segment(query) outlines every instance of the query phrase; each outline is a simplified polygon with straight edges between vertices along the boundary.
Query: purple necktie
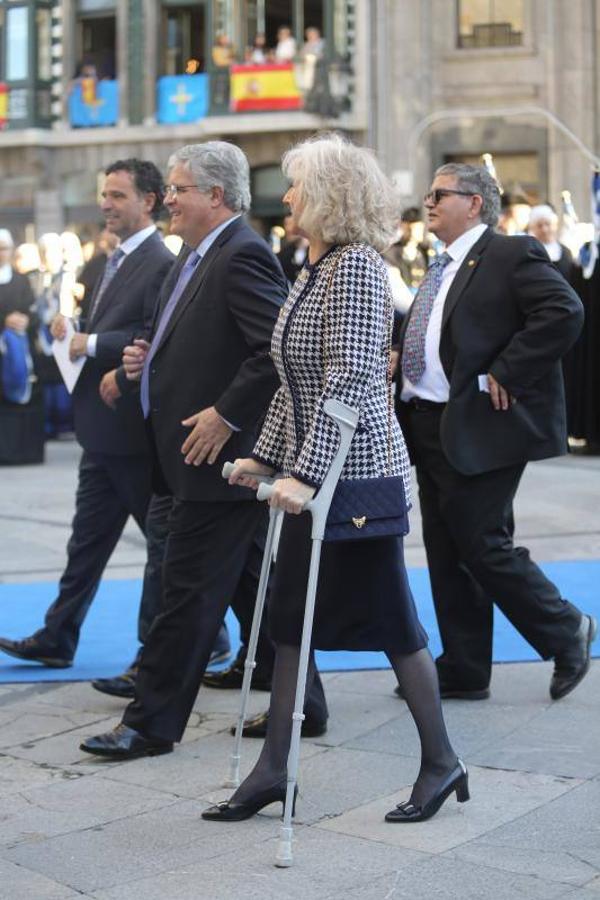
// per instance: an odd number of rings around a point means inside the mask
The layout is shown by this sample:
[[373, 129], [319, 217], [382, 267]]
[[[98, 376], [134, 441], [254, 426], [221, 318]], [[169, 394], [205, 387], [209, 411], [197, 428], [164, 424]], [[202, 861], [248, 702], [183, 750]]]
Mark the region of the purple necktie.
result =
[[120, 262], [126, 255], [121, 248], [117, 248], [109, 258], [106, 263], [105, 268], [99, 288], [93, 303], [89, 319], [90, 323], [97, 311], [100, 301], [108, 286], [114, 277], [118, 269]]
[[163, 335], [180, 298], [191, 278], [200, 259], [196, 251], [191, 251], [187, 258], [185, 263], [181, 270], [175, 286], [163, 311], [149, 350], [145, 360], [141, 378], [140, 393], [141, 403], [144, 416], [146, 419], [150, 412], [149, 379], [151, 362], [160, 344]]
[[413, 384], [417, 384], [424, 374], [425, 368], [425, 341], [427, 329], [435, 299], [439, 291], [443, 276], [444, 268], [453, 258], [445, 251], [432, 262], [419, 288], [414, 300], [404, 338], [402, 353], [402, 372]]

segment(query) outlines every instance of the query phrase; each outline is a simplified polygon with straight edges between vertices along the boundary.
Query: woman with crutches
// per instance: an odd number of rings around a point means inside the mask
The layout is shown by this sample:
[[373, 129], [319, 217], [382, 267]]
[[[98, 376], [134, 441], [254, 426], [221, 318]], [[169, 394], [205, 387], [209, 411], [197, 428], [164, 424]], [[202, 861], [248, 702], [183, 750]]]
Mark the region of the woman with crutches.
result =
[[[386, 267], [378, 253], [392, 243], [397, 216], [393, 189], [371, 153], [336, 135], [325, 135], [301, 143], [284, 155], [283, 170], [293, 183], [284, 197], [294, 221], [294, 232], [309, 238], [309, 258], [281, 312], [273, 334], [272, 355], [281, 379], [251, 459], [236, 459], [229, 481], [257, 489], [259, 476], [279, 474], [270, 499], [271, 506], [285, 511], [269, 605], [269, 622], [276, 653], [266, 740], [257, 764], [229, 801], [206, 809], [202, 818], [231, 822], [248, 818], [270, 803], [285, 801], [288, 757], [311, 546], [311, 516], [302, 510], [321, 486], [337, 452], [337, 429], [322, 407], [331, 398], [359, 411], [358, 422], [339, 482], [373, 480], [374, 487], [387, 477], [402, 485], [403, 498], [409, 496], [410, 466], [401, 432], [390, 405], [389, 360], [392, 309]], [[427, 646], [427, 637], [419, 622], [406, 576], [401, 537], [393, 535], [323, 544], [320, 566], [312, 644], [315, 649], [385, 650], [399, 682], [421, 738], [421, 765], [409, 799], [387, 814], [386, 821], [406, 823], [430, 819], [453, 791], [460, 802], [468, 799], [467, 771], [451, 746], [443, 720], [436, 670]], [[309, 665], [307, 684], [314, 675], [314, 667]]]

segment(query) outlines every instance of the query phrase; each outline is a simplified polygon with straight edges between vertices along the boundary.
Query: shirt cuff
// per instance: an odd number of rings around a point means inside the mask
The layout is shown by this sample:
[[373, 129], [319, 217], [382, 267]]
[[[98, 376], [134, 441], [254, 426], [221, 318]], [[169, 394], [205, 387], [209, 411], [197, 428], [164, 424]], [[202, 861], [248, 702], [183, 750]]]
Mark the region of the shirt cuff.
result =
[[87, 356], [93, 358], [96, 356], [97, 334], [91, 334], [87, 336], [86, 353]]
[[226, 419], [219, 413], [217, 413], [222, 420], [232, 431], [236, 432], [240, 432], [242, 429], [239, 427], [233, 424]]

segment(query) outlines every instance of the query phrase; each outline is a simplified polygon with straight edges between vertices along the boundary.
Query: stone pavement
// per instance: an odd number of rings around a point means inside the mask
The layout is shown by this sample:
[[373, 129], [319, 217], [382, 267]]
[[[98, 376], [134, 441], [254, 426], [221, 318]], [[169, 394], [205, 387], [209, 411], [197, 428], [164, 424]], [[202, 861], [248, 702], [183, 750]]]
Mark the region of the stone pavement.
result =
[[[86, 683], [0, 686], [0, 900], [246, 900], [401, 900], [506, 900], [600, 900], [600, 662], [595, 662], [588, 677], [572, 695], [554, 704], [547, 695], [552, 664], [540, 663], [495, 666], [491, 700], [477, 703], [445, 702], [445, 712], [452, 739], [469, 766], [472, 801], [459, 806], [452, 797], [432, 821], [403, 828], [382, 823], [383, 813], [407, 796], [417, 768], [417, 737], [405, 704], [394, 697], [391, 672], [358, 672], [325, 675], [331, 718], [327, 735], [303, 744], [295, 836], [295, 864], [290, 870], [274, 868], [279, 808], [273, 807], [248, 822], [221, 826], [200, 820], [201, 809], [228, 794], [221, 786], [226, 773], [237, 694], [202, 689], [184, 741], [171, 755], [125, 763], [102, 763], [78, 751], [79, 740], [116, 723], [124, 703], [94, 692]], [[46, 467], [2, 470], [0, 580], [27, 581], [58, 577], [71, 511], [76, 447], [52, 444]], [[516, 507], [520, 536], [540, 559], [600, 557], [600, 459], [572, 458], [530, 466]], [[116, 551], [108, 576], [139, 575], [144, 545], [132, 529]], [[415, 515], [408, 556], [411, 565], [423, 562]], [[260, 751], [258, 742], [244, 741], [244, 770]], [[254, 693], [252, 710], [262, 709], [267, 695]]]

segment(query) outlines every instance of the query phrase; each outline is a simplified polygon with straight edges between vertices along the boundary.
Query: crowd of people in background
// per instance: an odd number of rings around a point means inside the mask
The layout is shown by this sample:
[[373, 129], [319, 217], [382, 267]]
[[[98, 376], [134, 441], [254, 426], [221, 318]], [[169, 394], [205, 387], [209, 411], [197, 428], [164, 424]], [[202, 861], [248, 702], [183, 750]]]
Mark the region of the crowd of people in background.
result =
[[306, 41], [299, 47], [290, 27], [286, 25], [279, 28], [277, 32], [277, 40], [274, 46], [268, 46], [267, 37], [264, 32], [257, 32], [251, 45], [247, 47], [241, 52], [236, 49], [228, 36], [222, 33], [218, 35], [212, 50], [212, 63], [219, 68], [229, 67], [234, 64], [243, 62], [248, 65], [256, 65], [292, 63], [297, 60], [304, 63], [318, 60], [324, 56], [325, 45], [319, 28], [312, 26], [307, 27], [304, 33]]
[[[118, 242], [114, 235], [101, 226], [94, 240], [82, 240], [72, 231], [42, 234], [37, 242], [15, 245], [10, 231], [0, 228], [0, 359], [2, 378], [0, 385], [0, 465], [43, 462], [45, 440], [70, 438], [74, 435], [71, 401], [53, 357], [50, 324], [59, 311], [84, 317], [95, 285]], [[541, 242], [556, 268], [578, 294], [585, 308], [585, 325], [576, 343], [563, 360], [570, 451], [577, 453], [600, 453], [600, 317], [597, 310], [600, 290], [600, 264], [588, 279], [583, 277], [577, 238], [568, 219], [564, 222], [550, 203], [529, 204], [524, 196], [504, 197], [497, 231], [506, 234], [531, 234]], [[383, 255], [393, 292], [397, 331], [431, 263], [441, 251], [439, 241], [427, 230], [419, 206], [405, 207], [399, 220], [397, 239]], [[304, 237], [292, 233], [290, 216], [283, 220], [282, 238], [275, 248], [289, 285], [293, 284], [306, 262], [308, 243]], [[308, 28], [305, 48], [311, 46], [317, 54], [322, 43], [318, 29]], [[257, 35], [254, 62], [264, 53], [264, 35]], [[280, 29], [281, 47], [291, 49], [289, 29]], [[13, 362], [16, 355], [22, 364]], [[176, 241], [171, 249], [178, 250]]]

